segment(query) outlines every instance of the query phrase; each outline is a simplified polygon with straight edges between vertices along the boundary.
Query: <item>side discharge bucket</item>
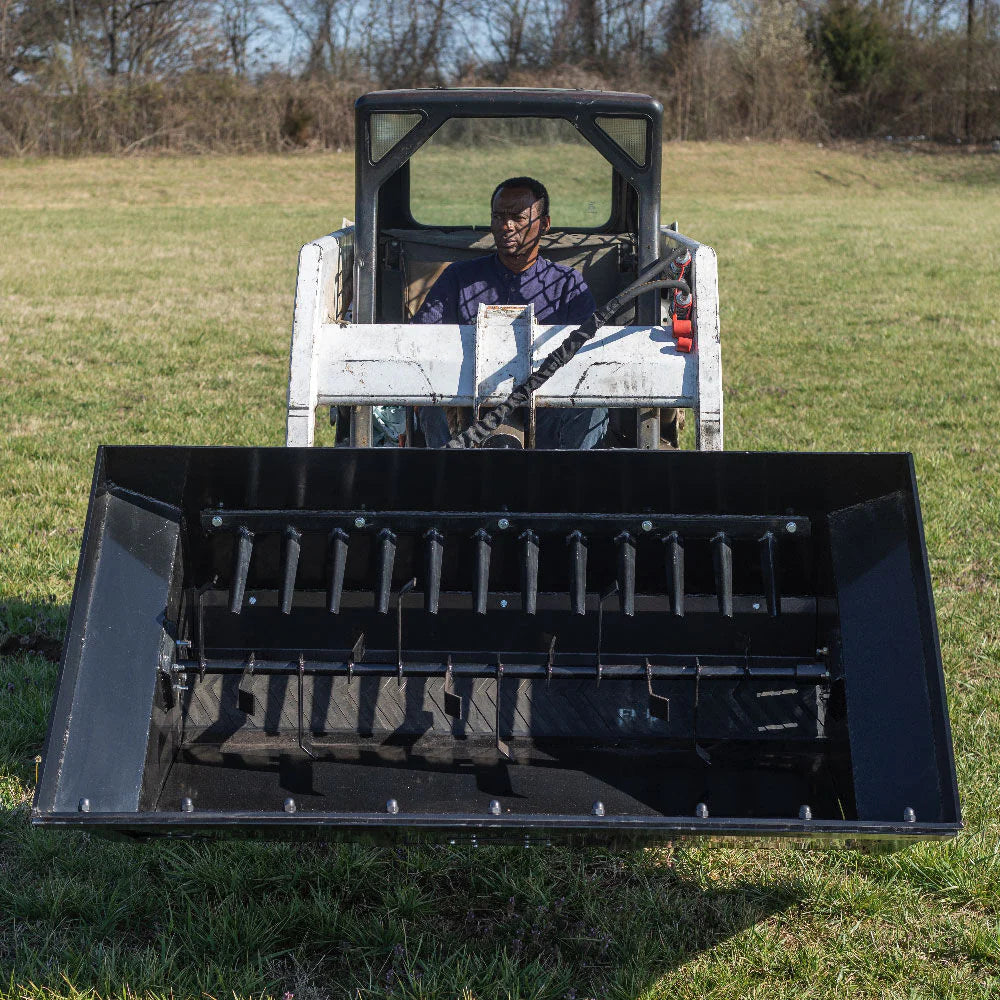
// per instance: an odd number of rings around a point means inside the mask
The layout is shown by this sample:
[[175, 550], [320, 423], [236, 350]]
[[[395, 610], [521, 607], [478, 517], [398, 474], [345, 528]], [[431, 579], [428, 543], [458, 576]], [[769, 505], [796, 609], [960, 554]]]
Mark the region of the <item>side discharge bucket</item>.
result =
[[690, 836], [902, 841], [953, 835], [961, 824], [938, 639], [912, 461], [907, 454], [460, 451], [255, 448], [102, 447], [98, 456], [74, 599], [32, 822], [112, 833], [514, 840], [661, 840]]

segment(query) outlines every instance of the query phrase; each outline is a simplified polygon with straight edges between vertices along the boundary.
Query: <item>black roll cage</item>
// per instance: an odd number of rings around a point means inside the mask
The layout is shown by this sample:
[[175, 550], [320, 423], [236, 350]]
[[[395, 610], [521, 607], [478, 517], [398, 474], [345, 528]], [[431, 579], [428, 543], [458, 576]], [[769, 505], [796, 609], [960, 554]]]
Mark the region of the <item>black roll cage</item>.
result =
[[[409, 203], [409, 160], [447, 121], [457, 118], [552, 118], [567, 120], [612, 167], [612, 210], [610, 220], [596, 231], [635, 234], [639, 270], [656, 260], [659, 250], [660, 185], [662, 136], [662, 105], [648, 95], [575, 90], [481, 88], [392, 91], [368, 93], [356, 101], [356, 190], [354, 260], [354, 320], [360, 323], [376, 322], [378, 241], [381, 228], [427, 228], [413, 219]], [[647, 124], [645, 164], [639, 165], [594, 122], [597, 117], [645, 117]], [[422, 119], [376, 163], [371, 155], [371, 115], [384, 113], [417, 114]], [[639, 302], [638, 322], [658, 323], [659, 294], [651, 293]]]

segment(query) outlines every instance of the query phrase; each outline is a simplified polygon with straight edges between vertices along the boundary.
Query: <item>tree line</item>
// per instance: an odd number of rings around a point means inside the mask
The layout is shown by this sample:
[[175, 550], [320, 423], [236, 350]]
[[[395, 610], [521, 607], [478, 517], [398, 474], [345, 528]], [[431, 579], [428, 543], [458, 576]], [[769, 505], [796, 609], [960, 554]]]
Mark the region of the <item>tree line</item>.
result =
[[663, 101], [668, 139], [925, 137], [939, 141], [973, 143], [1000, 139], [1000, 0], [509, 0], [501, 5], [489, 0], [0, 0], [0, 155], [119, 153], [142, 149], [263, 151], [304, 147], [339, 148], [353, 143], [353, 98], [370, 89], [464, 85], [553, 86], [642, 91]]

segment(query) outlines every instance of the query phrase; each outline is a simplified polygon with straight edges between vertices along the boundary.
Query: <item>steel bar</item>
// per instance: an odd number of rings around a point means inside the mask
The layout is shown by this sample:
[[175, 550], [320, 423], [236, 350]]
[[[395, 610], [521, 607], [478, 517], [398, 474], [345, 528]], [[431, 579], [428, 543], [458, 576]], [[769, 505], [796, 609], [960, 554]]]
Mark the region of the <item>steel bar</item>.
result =
[[485, 614], [487, 606], [492, 538], [484, 529], [479, 529], [473, 536], [476, 542], [473, 590], [473, 600], [475, 612], [479, 614]]
[[779, 590], [776, 557], [776, 539], [773, 532], [767, 531], [760, 540], [762, 580], [768, 611], [771, 617], [777, 617], [781, 610], [781, 599]]
[[388, 613], [391, 582], [392, 574], [396, 551], [397, 536], [387, 528], [383, 528], [377, 536], [379, 541], [377, 579], [375, 598], [375, 602], [378, 612], [384, 614]]
[[574, 614], [584, 615], [586, 610], [587, 547], [585, 538], [580, 531], [573, 531], [566, 540], [569, 547], [570, 581], [569, 589], [571, 609]]
[[330, 560], [330, 571], [327, 600], [328, 610], [335, 614], [339, 613], [343, 589], [348, 550], [349, 536], [347, 532], [340, 528], [335, 528], [330, 534], [329, 540]]
[[733, 567], [731, 541], [724, 532], [720, 532], [712, 538], [713, 561], [718, 599], [719, 613], [728, 618], [732, 618], [734, 614], [733, 601]]
[[[602, 675], [605, 679], [644, 680], [648, 677], [667, 679], [693, 679], [699, 675], [703, 680], [726, 679], [763, 679], [807, 683], [822, 683], [830, 680], [830, 674], [821, 663], [802, 661], [794, 664], [751, 667], [748, 672], [745, 664], [701, 665], [700, 669], [690, 662], [684, 665], [650, 665], [648, 670], [643, 658], [631, 663], [602, 663]], [[504, 661], [504, 676], [528, 679], [580, 680], [594, 678], [594, 666], [588, 664], [550, 665], [546, 662], [524, 663]], [[303, 658], [303, 671], [306, 675], [329, 676], [347, 676], [349, 668], [354, 676], [398, 676], [398, 662], [317, 661]], [[451, 663], [450, 672], [453, 677], [496, 678], [496, 663], [483, 662]], [[449, 672], [448, 662], [412, 660], [405, 663], [405, 676], [446, 677]], [[254, 664], [253, 673], [259, 675], [294, 675], [299, 667], [284, 660], [258, 660]], [[246, 662], [235, 659], [207, 661], [206, 675], [223, 675], [244, 674]]]
[[[423, 532], [434, 526], [473, 533], [479, 528], [490, 529], [501, 518], [508, 521], [512, 534], [530, 528], [538, 532], [568, 533], [578, 529], [589, 535], [616, 535], [626, 527], [637, 532], [644, 521], [651, 521], [650, 537], [662, 537], [676, 530], [686, 538], [711, 538], [720, 531], [733, 538], [757, 540], [767, 530], [778, 536], [793, 536], [797, 539], [810, 538], [811, 519], [802, 515], [672, 514], [579, 512], [570, 514], [559, 512], [396, 510], [331, 509], [327, 510], [295, 510], [294, 515], [295, 527], [302, 532], [329, 531], [337, 527], [350, 531], [361, 518], [365, 526], [362, 530], [376, 533], [387, 526], [394, 531]], [[201, 511], [200, 519], [202, 531], [209, 535], [232, 531], [243, 525], [253, 532], [283, 532], [288, 525], [290, 513], [287, 509], [209, 509]]]
[[667, 591], [670, 601], [671, 614], [681, 617], [685, 614], [684, 573], [684, 548], [683, 539], [677, 531], [672, 531], [664, 538]]
[[521, 544], [521, 574], [522, 608], [526, 614], [532, 615], [536, 613], [538, 586], [539, 538], [530, 528], [518, 537]]
[[280, 603], [282, 612], [287, 615], [291, 613], [295, 584], [301, 549], [301, 533], [292, 526], [287, 527], [284, 539], [283, 560], [280, 594]]
[[444, 537], [436, 528], [431, 528], [424, 536], [427, 543], [424, 594], [424, 606], [426, 611], [433, 614], [437, 614], [440, 594], [443, 556]]
[[636, 543], [635, 539], [629, 532], [623, 532], [615, 538], [617, 549], [617, 579], [620, 609], [625, 616], [635, 616]]
[[229, 609], [234, 614], [239, 614], [241, 611], [253, 548], [253, 535], [246, 527], [241, 525], [237, 533], [229, 599]]

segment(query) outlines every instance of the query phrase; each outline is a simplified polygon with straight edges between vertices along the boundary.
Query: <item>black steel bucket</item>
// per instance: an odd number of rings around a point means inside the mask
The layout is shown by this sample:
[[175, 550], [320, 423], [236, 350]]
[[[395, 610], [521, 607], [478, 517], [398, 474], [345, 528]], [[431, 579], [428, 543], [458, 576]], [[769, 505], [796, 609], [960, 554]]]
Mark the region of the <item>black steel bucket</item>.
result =
[[664, 840], [686, 835], [897, 841], [953, 835], [961, 824], [934, 610], [911, 457], [904, 454], [457, 451], [248, 448], [106, 447], [99, 451], [73, 605], [33, 823], [133, 834], [512, 839]]

